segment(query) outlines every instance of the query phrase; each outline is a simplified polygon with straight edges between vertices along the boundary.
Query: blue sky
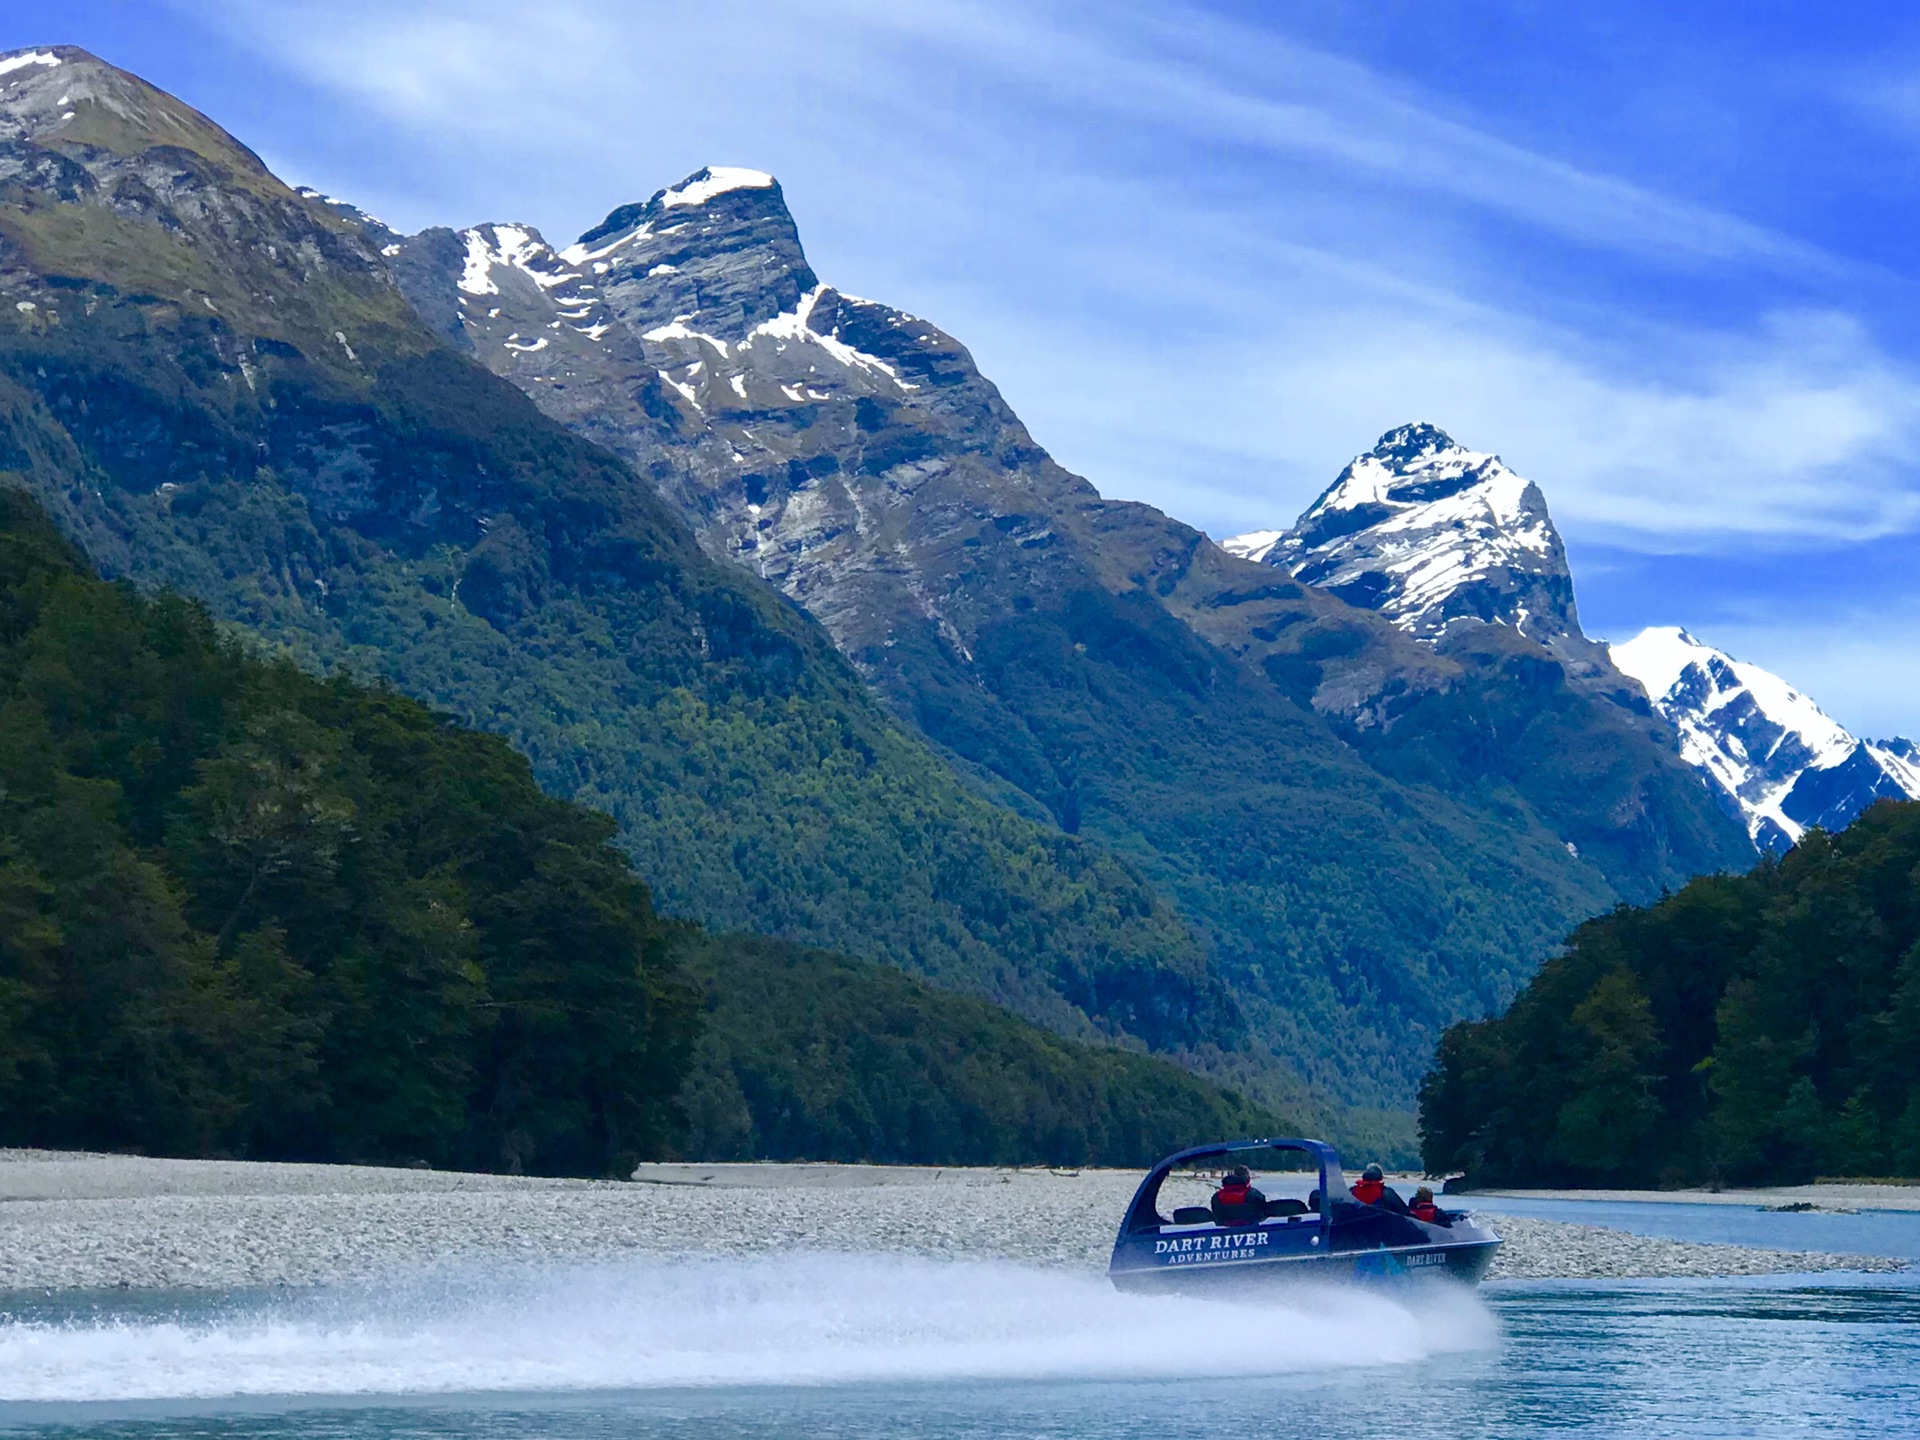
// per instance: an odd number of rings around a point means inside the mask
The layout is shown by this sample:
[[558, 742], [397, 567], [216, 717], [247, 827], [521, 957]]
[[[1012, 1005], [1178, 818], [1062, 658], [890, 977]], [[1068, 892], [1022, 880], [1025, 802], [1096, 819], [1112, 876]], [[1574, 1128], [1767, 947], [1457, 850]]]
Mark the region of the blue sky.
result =
[[1583, 3], [1043, 3], [707, 0], [694, 4], [495, 0], [154, 0], [154, 4], [14, 0], [0, 16], [0, 47], [71, 40], [167, 87], [235, 131], [285, 177], [352, 199], [399, 227], [523, 219], [558, 240], [710, 162], [775, 171], [823, 279], [930, 317], [966, 342], [1043, 444], [1110, 494], [1149, 501], [1217, 535], [1286, 524], [1377, 434], [1408, 419], [1429, 419], [1540, 482], [1570, 547], [1586, 628], [1613, 639], [1665, 622], [1779, 671], [1862, 733], [1920, 732], [1920, 258], [1920, 10], [1856, 5]]

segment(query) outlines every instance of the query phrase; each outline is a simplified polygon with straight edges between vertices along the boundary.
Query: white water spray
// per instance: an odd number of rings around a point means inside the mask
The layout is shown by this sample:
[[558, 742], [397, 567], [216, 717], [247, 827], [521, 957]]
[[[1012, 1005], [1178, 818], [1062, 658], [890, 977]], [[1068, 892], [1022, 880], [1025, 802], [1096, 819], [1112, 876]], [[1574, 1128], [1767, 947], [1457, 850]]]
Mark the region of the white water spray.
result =
[[899, 1256], [813, 1254], [750, 1260], [645, 1260], [565, 1269], [447, 1276], [168, 1317], [0, 1324], [0, 1399], [15, 1401], [113, 1401], [283, 1395], [368, 1395], [956, 1380], [1246, 1376], [1414, 1361], [1444, 1351], [1485, 1348], [1497, 1337], [1492, 1316], [1471, 1294], [1446, 1288], [1410, 1296], [1348, 1290], [1303, 1291], [1245, 1303], [1118, 1295], [1102, 1277], [993, 1262], [946, 1262]]

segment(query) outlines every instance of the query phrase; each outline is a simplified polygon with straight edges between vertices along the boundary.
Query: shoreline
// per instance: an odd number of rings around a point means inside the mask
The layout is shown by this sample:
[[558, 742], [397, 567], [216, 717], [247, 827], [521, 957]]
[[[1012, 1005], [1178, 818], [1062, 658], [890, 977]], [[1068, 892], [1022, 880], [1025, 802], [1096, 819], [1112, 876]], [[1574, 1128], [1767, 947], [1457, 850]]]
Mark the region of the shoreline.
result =
[[1573, 1200], [1600, 1203], [1641, 1204], [1696, 1204], [1742, 1206], [1762, 1209], [1790, 1205], [1810, 1205], [1819, 1210], [1837, 1211], [1854, 1210], [1920, 1211], [1920, 1184], [1836, 1181], [1819, 1181], [1804, 1185], [1711, 1190], [1571, 1189], [1482, 1188], [1452, 1194], [1446, 1198], [1466, 1205], [1478, 1198], [1534, 1200]]
[[[814, 1250], [906, 1254], [951, 1261], [1001, 1261], [1102, 1273], [1117, 1221], [1140, 1178], [1140, 1171], [800, 1165], [642, 1166], [635, 1182], [542, 1179], [358, 1166], [174, 1160], [74, 1153], [0, 1150], [0, 1292], [247, 1288], [374, 1280], [446, 1265], [671, 1261]], [[1581, 1223], [1500, 1217], [1495, 1225], [1506, 1240], [1489, 1279], [1617, 1280], [1899, 1270], [1901, 1261], [1649, 1238]], [[1262, 1177], [1271, 1195], [1310, 1186], [1310, 1176]]]

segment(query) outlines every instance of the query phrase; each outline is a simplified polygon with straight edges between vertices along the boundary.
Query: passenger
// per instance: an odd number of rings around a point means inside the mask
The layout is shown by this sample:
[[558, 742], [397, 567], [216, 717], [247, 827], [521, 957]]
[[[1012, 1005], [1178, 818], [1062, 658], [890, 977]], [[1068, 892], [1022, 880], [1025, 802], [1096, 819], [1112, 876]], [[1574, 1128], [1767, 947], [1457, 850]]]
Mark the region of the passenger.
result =
[[1422, 1185], [1416, 1191], [1408, 1212], [1412, 1218], [1430, 1224], [1451, 1228], [1452, 1220], [1448, 1214], [1437, 1206], [1432, 1188]]
[[1392, 1213], [1403, 1215], [1409, 1213], [1406, 1203], [1392, 1188], [1385, 1185], [1383, 1171], [1377, 1163], [1368, 1165], [1364, 1171], [1361, 1180], [1351, 1187], [1351, 1195], [1362, 1203], [1385, 1209]]
[[1379, 1164], [1369, 1164], [1363, 1172], [1362, 1179], [1351, 1187], [1352, 1197], [1364, 1204], [1374, 1205], [1379, 1203], [1385, 1191], [1384, 1174]]
[[1252, 1185], [1250, 1172], [1243, 1166], [1235, 1166], [1227, 1172], [1211, 1200], [1210, 1208], [1215, 1224], [1234, 1225], [1256, 1223], [1265, 1217], [1266, 1196]]

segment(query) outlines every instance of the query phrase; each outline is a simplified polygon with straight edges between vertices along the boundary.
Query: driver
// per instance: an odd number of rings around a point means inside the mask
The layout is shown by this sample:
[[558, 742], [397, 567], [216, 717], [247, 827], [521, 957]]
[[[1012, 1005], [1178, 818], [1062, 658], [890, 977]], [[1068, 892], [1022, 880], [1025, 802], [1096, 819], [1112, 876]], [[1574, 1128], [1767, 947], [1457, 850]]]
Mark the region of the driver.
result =
[[1210, 1207], [1214, 1222], [1219, 1225], [1234, 1225], [1255, 1223], [1265, 1218], [1266, 1196], [1251, 1184], [1251, 1172], [1244, 1166], [1236, 1166], [1227, 1171], [1220, 1186], [1211, 1198]]

